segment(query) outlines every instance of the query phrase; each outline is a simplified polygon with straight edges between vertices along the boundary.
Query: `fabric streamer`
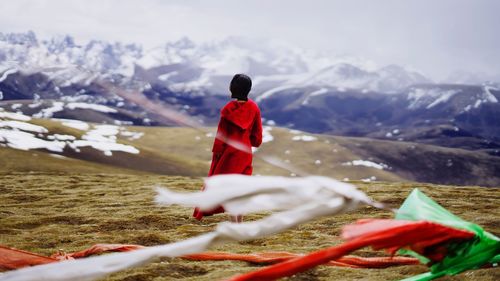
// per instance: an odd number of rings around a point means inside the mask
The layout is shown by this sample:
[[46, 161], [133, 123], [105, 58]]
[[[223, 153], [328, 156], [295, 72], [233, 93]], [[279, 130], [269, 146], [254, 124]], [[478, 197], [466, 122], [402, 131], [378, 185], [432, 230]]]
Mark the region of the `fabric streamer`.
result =
[[[243, 261], [260, 264], [273, 264], [286, 261], [295, 258], [304, 256], [303, 254], [299, 254], [286, 252], [266, 252], [250, 254], [238, 254], [218, 252], [206, 252], [184, 256], [181, 258], [200, 261], [211, 260], [234, 260]], [[338, 259], [330, 261], [324, 265], [333, 266], [355, 268], [385, 268], [395, 266], [420, 264], [419, 260], [415, 258], [397, 256], [385, 257], [369, 257], [345, 256]]]
[[[0, 245], [0, 269], [10, 270], [17, 269], [25, 267], [50, 263], [59, 261], [57, 259], [40, 255], [25, 251], [14, 249]], [[0, 278], [2, 276], [0, 273]]]
[[93, 255], [109, 252], [126, 252], [144, 248], [144, 246], [123, 244], [96, 244], [85, 250], [72, 253], [67, 253], [59, 251], [48, 257], [25, 251], [0, 245], [0, 269], [4, 269], [8, 270], [19, 269], [25, 267], [46, 264], [65, 260], [69, 260], [87, 257]]
[[348, 204], [352, 200], [355, 205], [362, 203], [384, 209], [384, 205], [373, 201], [364, 193], [360, 191], [353, 185], [326, 177], [320, 176], [296, 177], [264, 176], [252, 176], [231, 174], [229, 175], [217, 175], [205, 179], [205, 188], [204, 192], [186, 193], [176, 193], [167, 189], [157, 188], [158, 194], [156, 198], [157, 203], [166, 205], [177, 204], [189, 207], [198, 206], [202, 211], [207, 211], [221, 205], [231, 214], [236, 215], [263, 211], [282, 210], [288, 210], [307, 205], [335, 201], [334, 206], [340, 200]]
[[473, 233], [466, 231], [455, 229], [431, 222], [421, 221], [416, 222], [384, 219], [378, 220], [363, 220], [353, 225], [346, 226], [343, 231], [343, 238], [350, 240], [340, 245], [321, 250], [313, 253], [248, 273], [234, 277], [230, 281], [261, 281], [274, 280], [301, 272], [311, 268], [345, 256], [354, 251], [371, 245], [375, 249], [387, 249], [392, 253], [400, 248], [409, 246], [413, 250], [423, 253], [436, 247], [451, 241], [468, 240], [474, 237]]
[[246, 214], [252, 212], [271, 210], [285, 210], [257, 221], [238, 224], [226, 222], [221, 223], [217, 226], [215, 231], [182, 241], [174, 243], [146, 248], [124, 253], [118, 253], [77, 260], [69, 260], [21, 269], [0, 275], [0, 280], [4, 281], [59, 280], [93, 280], [114, 272], [147, 263], [159, 257], [177, 257], [202, 252], [211, 246], [220, 243], [250, 240], [278, 233], [301, 223], [309, 221], [321, 216], [343, 213], [354, 209], [363, 204], [381, 207], [384, 205], [373, 202], [363, 192], [359, 191], [352, 185], [324, 177], [287, 178], [281, 177], [255, 177], [240, 175], [218, 175], [205, 179], [206, 191], [192, 194], [185, 194], [175, 193], [165, 189], [160, 189], [156, 201], [163, 204], [179, 204], [192, 207], [197, 206], [204, 211], [220, 204], [231, 214]]
[[[30, 266], [52, 263], [64, 260], [84, 258], [94, 255], [109, 252], [123, 252], [132, 251], [143, 248], [145, 246], [135, 245], [111, 244], [96, 244], [85, 250], [72, 253], [58, 252], [48, 257], [41, 256], [37, 254], [7, 247], [0, 245], [0, 269], [12, 270]], [[242, 254], [222, 252], [205, 252], [201, 253], [182, 256], [180, 258], [189, 260], [204, 261], [233, 260], [261, 264], [272, 264], [303, 256], [303, 254], [292, 253], [288, 252], [264, 252], [248, 254]], [[395, 266], [420, 264], [419, 260], [415, 258], [403, 257], [398, 256], [392, 257], [369, 257], [345, 256], [324, 265], [355, 268], [385, 268]]]
[[235, 277], [231, 280], [237, 281], [260, 280], [273, 280], [298, 273], [348, 254], [353, 251], [364, 247], [371, 246], [375, 249], [387, 249], [391, 254], [401, 249], [400, 254], [411, 254], [430, 266], [432, 271], [405, 279], [405, 281], [422, 281], [431, 280], [446, 275], [453, 275], [466, 270], [478, 268], [490, 264], [498, 264], [500, 260], [500, 242], [499, 238], [483, 230], [480, 226], [463, 220], [455, 216], [423, 194], [416, 188], [405, 201], [397, 213], [396, 220], [362, 220], [353, 225], [349, 225], [343, 228], [343, 238], [349, 241], [340, 245], [315, 252], [311, 254], [284, 262], [252, 272]]

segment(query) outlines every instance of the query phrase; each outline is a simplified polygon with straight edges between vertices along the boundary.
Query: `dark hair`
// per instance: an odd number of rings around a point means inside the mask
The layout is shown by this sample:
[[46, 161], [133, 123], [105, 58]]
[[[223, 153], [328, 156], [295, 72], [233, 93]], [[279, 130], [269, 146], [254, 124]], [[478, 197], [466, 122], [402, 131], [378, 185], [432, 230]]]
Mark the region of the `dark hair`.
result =
[[248, 98], [247, 97], [250, 91], [252, 86], [252, 82], [249, 76], [248, 76], [244, 74], [236, 74], [232, 79], [229, 87], [231, 94], [231, 98], [236, 98], [239, 100], [248, 100]]

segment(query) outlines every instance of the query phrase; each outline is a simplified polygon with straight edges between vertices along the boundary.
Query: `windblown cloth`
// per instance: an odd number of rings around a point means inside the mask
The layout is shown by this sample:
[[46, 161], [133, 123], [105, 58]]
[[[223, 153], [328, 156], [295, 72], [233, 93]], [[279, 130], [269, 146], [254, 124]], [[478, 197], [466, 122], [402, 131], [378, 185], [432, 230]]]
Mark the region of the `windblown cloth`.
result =
[[129, 252], [112, 254], [76, 260], [68, 260], [20, 269], [0, 275], [0, 281], [26, 281], [45, 280], [62, 281], [85, 280], [94, 280], [108, 274], [150, 262], [159, 257], [178, 257], [203, 252], [210, 247], [216, 244], [234, 241], [244, 241], [259, 238], [278, 233], [302, 223], [324, 216], [342, 213], [353, 210], [362, 205], [383, 206], [372, 201], [368, 196], [351, 185], [328, 178], [319, 176], [300, 178], [270, 177], [254, 177], [242, 175], [217, 175], [206, 179], [205, 183], [207, 187], [207, 191], [190, 194], [172, 192], [167, 189], [160, 189], [156, 201], [163, 204], [180, 204], [186, 206], [198, 206], [202, 211], [212, 209], [216, 206], [220, 205], [231, 214], [246, 214], [254, 212], [277, 210], [283, 210], [260, 220], [240, 224], [225, 222], [219, 224], [214, 231], [182, 241], [170, 244], [144, 248]]

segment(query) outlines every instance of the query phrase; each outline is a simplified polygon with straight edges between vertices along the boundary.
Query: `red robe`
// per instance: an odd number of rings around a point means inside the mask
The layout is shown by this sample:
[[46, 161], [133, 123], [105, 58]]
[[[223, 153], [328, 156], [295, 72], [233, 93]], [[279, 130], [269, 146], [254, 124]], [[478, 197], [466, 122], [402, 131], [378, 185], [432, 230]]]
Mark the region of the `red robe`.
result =
[[[260, 111], [256, 103], [249, 99], [248, 101], [243, 103], [236, 101], [232, 101], [226, 104], [221, 111], [221, 117], [218, 126], [217, 135], [212, 149], [213, 155], [210, 169], [208, 176], [223, 174], [240, 174], [251, 175], [253, 170], [252, 165], [252, 147], [258, 147], [262, 142], [262, 127]], [[223, 213], [225, 209], [221, 206], [213, 210], [206, 212], [202, 212], [196, 207], [193, 214], [196, 219], [201, 220], [204, 216], [208, 216], [219, 213]]]

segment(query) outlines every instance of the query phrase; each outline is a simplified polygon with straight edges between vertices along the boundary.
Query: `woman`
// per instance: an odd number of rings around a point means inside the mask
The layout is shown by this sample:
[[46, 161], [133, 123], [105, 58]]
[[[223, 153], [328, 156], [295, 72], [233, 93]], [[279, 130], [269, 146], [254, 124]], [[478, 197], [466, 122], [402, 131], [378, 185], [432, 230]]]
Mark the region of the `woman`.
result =
[[[262, 142], [262, 127], [260, 111], [256, 103], [248, 99], [248, 95], [251, 89], [252, 84], [251, 80], [247, 75], [241, 74], [236, 74], [231, 81], [230, 86], [231, 98], [236, 99], [227, 103], [221, 111], [221, 117], [218, 126], [217, 133], [212, 150], [213, 154], [210, 170], [208, 176], [223, 174], [239, 174], [252, 175], [252, 151], [251, 147], [258, 147]], [[204, 216], [208, 216], [219, 213], [223, 213], [225, 209], [221, 206], [213, 210], [206, 212], [202, 212], [196, 207], [193, 216], [200, 221]], [[231, 216], [231, 222], [242, 222], [242, 215], [237, 216]]]

